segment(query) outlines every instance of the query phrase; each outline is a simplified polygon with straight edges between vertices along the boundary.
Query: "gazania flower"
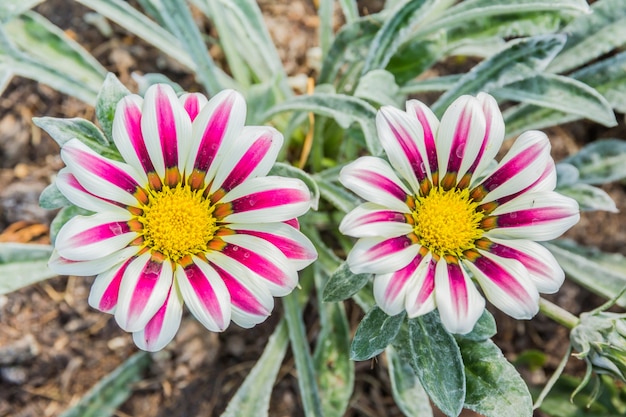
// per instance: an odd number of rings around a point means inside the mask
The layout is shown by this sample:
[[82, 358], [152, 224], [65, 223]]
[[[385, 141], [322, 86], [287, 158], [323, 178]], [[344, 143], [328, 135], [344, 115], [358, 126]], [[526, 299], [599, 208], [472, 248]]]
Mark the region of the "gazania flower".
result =
[[183, 303], [209, 331], [223, 331], [231, 321], [247, 328], [264, 321], [273, 308], [273, 296], [285, 296], [297, 285], [298, 271], [317, 258], [313, 246], [297, 228], [297, 218], [311, 207], [310, 192], [301, 180], [265, 176], [273, 165], [283, 141], [282, 135], [271, 127], [245, 126], [246, 106], [242, 96], [234, 91], [223, 91], [209, 101], [201, 94], [186, 94], [178, 98], [170, 86], [156, 85], [149, 88], [144, 98], [131, 94], [118, 102], [113, 125], [113, 138], [124, 162], [104, 158], [76, 139], [66, 142], [60, 153], [67, 166], [59, 174], [55, 184], [72, 203], [95, 213], [89, 216], [75, 216], [59, 231], [50, 267], [60, 274], [97, 275], [88, 302], [97, 309], [113, 314], [121, 328], [133, 333], [135, 343], [144, 350], [159, 350], [173, 338], [180, 324]]
[[481, 287], [484, 295], [497, 307], [514, 318], [528, 319], [538, 312], [538, 293], [555, 293], [563, 282], [564, 274], [554, 258], [544, 247], [535, 242], [556, 238], [579, 220], [578, 204], [574, 201], [553, 191], [556, 184], [555, 165], [549, 154], [550, 144], [545, 134], [534, 130], [522, 134], [495, 168], [491, 164], [503, 141], [504, 122], [494, 99], [486, 94], [459, 97], [447, 110], [440, 121], [424, 104], [414, 100], [406, 102], [406, 112], [390, 107], [382, 107], [377, 116], [378, 134], [390, 163], [378, 157], [363, 157], [346, 166], [340, 173], [340, 182], [367, 201], [345, 216], [340, 226], [341, 233], [359, 238], [346, 260], [354, 273], [374, 273], [374, 298], [386, 314], [395, 315], [406, 309], [409, 317], [419, 316], [438, 308], [442, 322], [449, 332], [465, 334], [471, 330], [484, 309], [485, 300], [472, 281]]

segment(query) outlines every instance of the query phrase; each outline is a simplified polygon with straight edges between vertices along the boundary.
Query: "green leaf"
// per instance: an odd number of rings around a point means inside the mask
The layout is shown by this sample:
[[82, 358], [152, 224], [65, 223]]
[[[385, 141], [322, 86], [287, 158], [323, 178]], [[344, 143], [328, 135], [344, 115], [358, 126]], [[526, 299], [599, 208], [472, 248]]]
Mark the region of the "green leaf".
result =
[[383, 312], [379, 307], [376, 306], [369, 310], [358, 326], [351, 346], [350, 357], [353, 360], [367, 360], [381, 353], [395, 338], [398, 333], [406, 315], [405, 311], [394, 316], [390, 316]]
[[337, 302], [345, 300], [353, 295], [366, 285], [372, 276], [372, 274], [355, 274], [351, 272], [347, 263], [348, 262], [343, 262], [332, 274], [329, 278], [323, 290], [322, 298], [324, 302]]
[[556, 191], [562, 194], [570, 197], [574, 199], [578, 202], [581, 211], [594, 211], [601, 210], [615, 213], [619, 212], [612, 198], [602, 189], [586, 184], [577, 183], [572, 185], [557, 188]]
[[398, 355], [391, 344], [386, 350], [392, 391], [392, 395], [397, 405], [405, 416], [410, 417], [432, 417], [433, 413], [428, 396], [424, 389], [421, 385], [412, 367]]
[[310, 95], [294, 97], [270, 109], [265, 115], [264, 120], [269, 120], [273, 115], [288, 111], [307, 111], [332, 118], [344, 129], [348, 128], [352, 123], [357, 122], [363, 131], [369, 152], [373, 155], [378, 155], [383, 151], [377, 136], [375, 124], [376, 112], [375, 108], [365, 101], [358, 98], [342, 94], [318, 93]]
[[55, 209], [68, 206], [72, 204], [60, 191], [57, 187], [55, 182], [53, 182], [46, 187], [41, 194], [39, 198], [39, 203], [40, 207], [47, 209]]
[[446, 52], [448, 41], [446, 34], [442, 31], [429, 36], [412, 39], [400, 46], [396, 54], [392, 56], [386, 67], [387, 71], [393, 74], [398, 85], [404, 85], [423, 73], [434, 65]]
[[45, 0], [5, 0], [0, 3], [0, 22], [6, 23], [8, 21], [12, 18], [21, 14], [31, 9], [44, 1]]
[[460, 341], [461, 352], [465, 366], [465, 372], [467, 383], [467, 391], [465, 401], [465, 407], [487, 417], [533, 417], [532, 399], [524, 381], [514, 367], [509, 363], [500, 350], [490, 339], [481, 342], [465, 341]]
[[338, 209], [345, 213], [347, 213], [352, 210], [360, 204], [361, 200], [353, 194], [347, 191], [344, 187], [336, 185], [336, 184], [330, 181], [322, 179], [316, 179], [320, 189], [320, 195]]
[[594, 88], [604, 96], [615, 110], [622, 113], [626, 113], [626, 51], [596, 62], [581, 69], [571, 74], [571, 76]]
[[416, 80], [408, 83], [400, 87], [400, 93], [406, 95], [427, 92], [432, 92], [445, 91], [451, 88], [457, 83], [463, 74], [454, 74], [439, 77], [429, 78], [422, 80]]
[[341, 7], [346, 20], [347, 24], [349, 24], [358, 19], [359, 15], [358, 8], [356, 0], [338, 0]]
[[396, 107], [400, 107], [402, 98], [399, 94], [399, 88], [395, 81], [393, 74], [385, 70], [377, 69], [369, 72], [360, 78], [359, 83], [355, 89], [354, 96], [364, 99], [376, 104], [383, 105], [391, 105]]
[[611, 105], [600, 93], [591, 87], [575, 79], [563, 76], [550, 74], [539, 74], [532, 77], [494, 89], [490, 92], [500, 100], [510, 100], [553, 109], [562, 112], [576, 115], [580, 118], [586, 118], [610, 127], [617, 124]]
[[272, 390], [277, 376], [288, 346], [289, 338], [286, 322], [283, 319], [270, 337], [261, 356], [249, 373], [246, 378], [233, 397], [221, 417], [230, 417], [253, 416], [263, 417], [268, 416], [268, 412]]
[[608, 138], [596, 140], [582, 148], [578, 153], [562, 161], [572, 165], [579, 170], [579, 182], [590, 184], [604, 184], [620, 180], [626, 178], [626, 141], [619, 139]]
[[428, 17], [428, 12], [438, 0], [409, 0], [411, 1], [401, 3], [391, 11], [391, 15], [386, 19], [383, 25], [377, 33], [372, 41], [361, 72], [362, 76], [372, 70], [384, 68], [389, 62], [391, 58], [396, 52], [401, 44], [411, 35], [411, 28], [416, 26], [424, 19]]
[[312, 206], [314, 210], [316, 210], [319, 202], [320, 192], [318, 185], [314, 178], [304, 171], [291, 165], [285, 163], [277, 162], [273, 166], [268, 175], [274, 175], [295, 178], [302, 180], [308, 187], [311, 193]]
[[511, 107], [503, 112], [506, 129], [506, 138], [517, 135], [524, 131], [535, 129], [541, 129], [546, 127], [559, 125], [579, 119], [580, 117], [576, 115], [566, 113], [548, 108], [524, 104]]
[[106, 417], [116, 415], [116, 409], [128, 399], [132, 393], [132, 385], [140, 380], [144, 371], [148, 368], [152, 361], [147, 352], [138, 352], [125, 361], [112, 372], [106, 376], [96, 385], [75, 405], [60, 415], [60, 417]]
[[[409, 344], [408, 349], [411, 359], [411, 363], [423, 387], [437, 407], [446, 415], [450, 417], [459, 415], [463, 407], [466, 393], [465, 376], [461, 354], [455, 338], [444, 329], [436, 312], [432, 312], [426, 315], [409, 320]], [[407, 350], [407, 347], [399, 347], [394, 343], [394, 347]]]
[[484, 310], [481, 316], [470, 333], [463, 335], [457, 335], [457, 339], [469, 340], [474, 341], [481, 341], [489, 339], [494, 336], [497, 332], [496, 323], [494, 318], [492, 314], [488, 311]]
[[534, 37], [514, 40], [509, 42], [507, 48], [495, 55], [475, 66], [459, 80], [457, 84], [441, 96], [433, 106], [433, 111], [440, 114], [459, 96], [465, 94], [475, 94], [481, 91], [489, 92], [494, 89], [535, 76], [545, 68], [562, 47], [566, 39], [565, 35], [543, 35]]
[[52, 247], [48, 245], [8, 243], [0, 243], [0, 294], [6, 294], [40, 281], [51, 278], [57, 275], [49, 269], [47, 265], [52, 251]]
[[88, 88], [93, 91], [98, 91], [107, 70], [87, 51], [79, 44], [70, 38], [58, 27], [42, 16], [34, 12], [29, 11], [12, 19], [3, 26], [8, 37], [27, 55], [36, 61], [54, 69]]
[[567, 186], [578, 183], [580, 175], [578, 169], [572, 165], [568, 163], [562, 161], [556, 164], [557, 180], [557, 188]]
[[563, 33], [567, 33], [568, 38], [563, 50], [548, 67], [549, 71], [562, 73], [582, 65], [611, 51], [616, 48], [626, 44], [626, 9], [622, 0], [601, 0], [591, 5], [591, 13], [579, 16], [563, 29]]
[[[343, 303], [325, 303], [320, 300], [318, 304], [320, 311], [320, 319], [321, 329], [317, 342], [313, 358], [315, 368], [317, 372], [323, 415], [327, 417], [340, 417], [344, 415], [349, 403], [354, 384], [354, 362], [349, 359], [350, 341], [350, 329]], [[318, 290], [322, 283], [321, 267], [317, 267], [316, 284]]]
[[95, 110], [96, 116], [106, 136], [109, 140], [112, 140], [112, 131], [113, 121], [117, 104], [121, 99], [130, 94], [130, 92], [117, 78], [113, 73], [109, 73], [106, 77], [97, 98]]
[[[626, 287], [626, 257], [618, 253], [607, 253], [594, 248], [582, 246], [568, 240], [556, 240], [548, 243], [543, 243], [553, 254], [569, 278], [575, 282], [591, 291], [608, 299], [612, 298]], [[616, 304], [626, 308], [626, 294], [617, 300]]]

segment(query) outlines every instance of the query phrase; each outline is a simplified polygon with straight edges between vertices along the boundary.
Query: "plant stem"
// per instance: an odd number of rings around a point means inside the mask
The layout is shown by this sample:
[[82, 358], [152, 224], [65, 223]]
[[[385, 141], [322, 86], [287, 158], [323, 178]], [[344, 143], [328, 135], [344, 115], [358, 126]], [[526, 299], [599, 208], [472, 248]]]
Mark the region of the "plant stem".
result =
[[558, 323], [566, 327], [571, 330], [572, 329], [579, 324], [580, 320], [579, 318], [566, 310], [551, 302], [541, 297], [539, 301], [539, 306], [540, 310], [544, 315]]

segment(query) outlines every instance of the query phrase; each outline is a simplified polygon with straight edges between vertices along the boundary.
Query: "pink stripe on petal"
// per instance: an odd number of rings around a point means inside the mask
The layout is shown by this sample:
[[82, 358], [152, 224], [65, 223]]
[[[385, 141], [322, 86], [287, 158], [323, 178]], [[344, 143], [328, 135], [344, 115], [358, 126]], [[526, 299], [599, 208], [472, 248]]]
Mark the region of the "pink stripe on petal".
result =
[[238, 281], [236, 278], [213, 263], [212, 266], [220, 276], [224, 283], [231, 297], [231, 301], [233, 306], [249, 314], [261, 316], [268, 316], [271, 312], [266, 309], [264, 305], [260, 303], [255, 295]]
[[406, 157], [409, 162], [418, 182], [422, 182], [426, 177], [426, 172], [422, 158], [420, 153], [410, 134], [403, 129], [400, 125], [388, 121], [389, 128], [396, 139]]
[[382, 175], [369, 171], [358, 171], [355, 176], [356, 177], [373, 185], [373, 186], [382, 190], [393, 196], [399, 200], [403, 201], [406, 199], [407, 195], [405, 191], [395, 183], [388, 178]]
[[405, 267], [395, 272], [392, 276], [388, 285], [385, 290], [384, 297], [388, 299], [394, 299], [398, 296], [418, 267], [423, 257], [418, 254], [415, 259], [411, 262]]
[[466, 281], [461, 270], [461, 266], [455, 263], [447, 263], [448, 275], [450, 284], [451, 300], [454, 305], [454, 311], [460, 316], [465, 316], [468, 310], [469, 295]]
[[530, 271], [535, 273], [538, 275], [545, 275], [545, 265], [537, 259], [523, 252], [508, 246], [502, 245], [491, 241], [487, 250], [491, 253], [501, 257], [518, 260]]
[[144, 336], [147, 341], [159, 339], [158, 338], [162, 330], [165, 317], [167, 311], [169, 298], [172, 294], [172, 286], [165, 301], [154, 316], [150, 320], [144, 329]]
[[141, 123], [142, 113], [140, 108], [132, 101], [128, 101], [124, 109], [124, 113], [125, 127], [132, 146], [145, 172], [155, 172], [155, 169], [148, 153], [141, 128]]
[[430, 124], [426, 115], [421, 107], [416, 105], [417, 106], [413, 106], [415, 114], [423, 129], [424, 137], [424, 143], [431, 173], [434, 173], [438, 171], [437, 151], [435, 143], [435, 137], [434, 132], [432, 132]]
[[284, 287], [290, 285], [290, 278], [273, 263], [259, 254], [248, 249], [228, 243], [222, 250], [223, 254], [239, 262], [263, 278], [279, 286]]
[[298, 230], [300, 230], [298, 218], [294, 218], [292, 219], [282, 222]]
[[223, 327], [219, 324], [225, 322], [222, 309], [216, 293], [210, 282], [200, 268], [194, 263], [184, 268], [184, 272], [192, 288], [198, 299], [202, 304], [204, 308], [218, 325], [219, 327]]
[[253, 210], [258, 210], [285, 205], [305, 202], [310, 200], [310, 195], [301, 190], [293, 189], [278, 189], [274, 190], [270, 190], [253, 193], [243, 196], [234, 200], [230, 203], [233, 213], [238, 213]]
[[428, 301], [432, 294], [435, 288], [435, 273], [436, 265], [435, 261], [431, 259], [428, 265], [425, 279], [423, 285], [421, 286], [414, 304], [422, 305]]
[[238, 230], [237, 233], [255, 236], [260, 238], [276, 246], [288, 259], [311, 259], [311, 254], [296, 241], [283, 236], [279, 236], [271, 233], [251, 230]]
[[106, 223], [83, 231], [77, 234], [72, 237], [72, 246], [75, 247], [87, 245], [105, 240], [130, 232], [130, 228], [127, 222], [121, 221], [116, 222]]
[[220, 106], [216, 108], [207, 125], [202, 136], [199, 150], [194, 163], [194, 168], [199, 171], [207, 171], [211, 165], [222, 143], [228, 124], [230, 116], [235, 100], [235, 95], [229, 95], [221, 104]]
[[376, 258], [384, 257], [397, 252], [401, 251], [409, 246], [411, 246], [413, 243], [409, 237], [405, 236], [401, 236], [385, 240], [371, 247], [368, 252], [368, 256], [375, 259]]
[[394, 222], [407, 223], [407, 218], [405, 214], [394, 211], [379, 211], [364, 215], [355, 222], [354, 226], [357, 226], [371, 223], [380, 222]]
[[530, 147], [521, 152], [500, 167], [485, 180], [481, 185], [489, 192], [495, 189], [516, 175], [544, 152], [545, 146], [538, 146], [544, 144], [538, 144], [540, 145]]
[[525, 303], [528, 297], [526, 289], [518, 282], [516, 278], [505, 269], [490, 259], [483, 256], [480, 256], [471, 262], [484, 274], [486, 278], [490, 280], [502, 290], [508, 294], [512, 298], [521, 303]]
[[200, 111], [200, 102], [199, 97], [195, 94], [188, 94], [185, 98], [183, 105], [184, 108], [190, 117], [191, 121], [193, 122], [197, 116]]
[[127, 261], [120, 267], [102, 295], [98, 303], [98, 309], [102, 311], [110, 311], [116, 306], [118, 301], [120, 284], [124, 273], [126, 269], [132, 258]]
[[142, 270], [135, 286], [132, 290], [133, 292], [130, 303], [128, 315], [129, 318], [128, 323], [139, 318], [147, 305], [160, 277], [163, 264], [154, 260], [150, 259], [145, 265]]
[[570, 209], [558, 207], [543, 207], [539, 208], [520, 210], [509, 213], [505, 213], [495, 216], [497, 227], [517, 227], [527, 225], [533, 225], [535, 226], [543, 223], [547, 223], [572, 216], [572, 212]]
[[554, 169], [555, 171], [554, 163], [550, 160], [543, 172], [538, 179], [528, 186], [521, 190], [515, 193], [500, 198], [496, 200], [497, 204], [500, 205], [512, 200], [517, 197], [528, 192], [533, 189], [542, 182], [547, 180], [551, 175], [554, 175]]
[[241, 158], [237, 164], [223, 183], [221, 188], [228, 191], [241, 183], [250, 176], [250, 175], [263, 159], [273, 144], [272, 135], [268, 133], [259, 137]]
[[163, 90], [162, 85], [157, 86], [155, 98], [156, 102], [155, 106], [157, 127], [159, 134], [162, 152], [166, 169], [173, 168], [178, 166], [178, 141], [176, 127], [176, 122], [172, 105], [167, 94]]
[[472, 113], [466, 108], [460, 113], [458, 122], [455, 129], [450, 151], [447, 169], [447, 172], [452, 173], [458, 172], [461, 166], [467, 144], [467, 140], [469, 136], [472, 119]]

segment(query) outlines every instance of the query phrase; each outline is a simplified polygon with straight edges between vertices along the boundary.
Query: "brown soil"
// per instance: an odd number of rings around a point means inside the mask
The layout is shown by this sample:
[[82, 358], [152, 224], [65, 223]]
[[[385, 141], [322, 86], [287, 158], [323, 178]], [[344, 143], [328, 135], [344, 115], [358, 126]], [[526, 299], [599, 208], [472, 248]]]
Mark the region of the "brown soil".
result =
[[[28, 417], [55, 416], [78, 401], [92, 386], [136, 351], [130, 336], [118, 328], [113, 318], [91, 309], [86, 303], [92, 278], [59, 277], [0, 297], [0, 416]], [[279, 309], [267, 322], [251, 330], [243, 330], [234, 325], [221, 335], [207, 332], [192, 318], [186, 317], [175, 340], [163, 351], [153, 355], [153, 364], [115, 415], [119, 417], [134, 416], [216, 416], [220, 414], [261, 353], [281, 314]], [[15, 78], [0, 99], [0, 241], [48, 243], [48, 226], [55, 213], [38, 207], [38, 196], [62, 165], [55, 142], [31, 122], [33, 116], [78, 117], [94, 120], [93, 108], [33, 81]], [[135, 88], [131, 73], [163, 72], [187, 89], [199, 90], [191, 76], [148, 45], [114, 26], [114, 34], [106, 39], [82, 18], [88, 10], [69, 0], [49, 0], [36, 9], [76, 38], [129, 87]], [[312, 70], [306, 54], [317, 44], [316, 30], [318, 23], [313, 3], [307, 0], [261, 0], [260, 5], [289, 75], [310, 74]], [[529, 322], [514, 321], [496, 312], [499, 330], [496, 341], [511, 361], [527, 349], [538, 349], [550, 355], [545, 366], [537, 370], [519, 369], [530, 384], [542, 384], [556, 366], [567, 346], [567, 331], [541, 316]], [[345, 416], [390, 417], [402, 415], [392, 401], [384, 357], [374, 361], [356, 363], [356, 383], [350, 409]], [[566, 235], [584, 244], [624, 253], [624, 214], [584, 213], [581, 222]], [[580, 122], [550, 131], [557, 160], [570, 155], [591, 139], [602, 136], [626, 137], [623, 124], [611, 131]], [[292, 355], [288, 352], [274, 389], [271, 405], [271, 416], [298, 416], [302, 413]], [[576, 314], [599, 305], [603, 301], [569, 282], [553, 300]], [[613, 185], [606, 188], [622, 210], [626, 206], [625, 187]], [[363, 314], [355, 305], [347, 303], [353, 330]], [[581, 364], [573, 359], [570, 366], [572, 372], [580, 372]], [[315, 323], [315, 310], [309, 307], [307, 322]], [[373, 1], [368, 3], [371, 11], [379, 6]], [[314, 325], [310, 340], [316, 337]]]

